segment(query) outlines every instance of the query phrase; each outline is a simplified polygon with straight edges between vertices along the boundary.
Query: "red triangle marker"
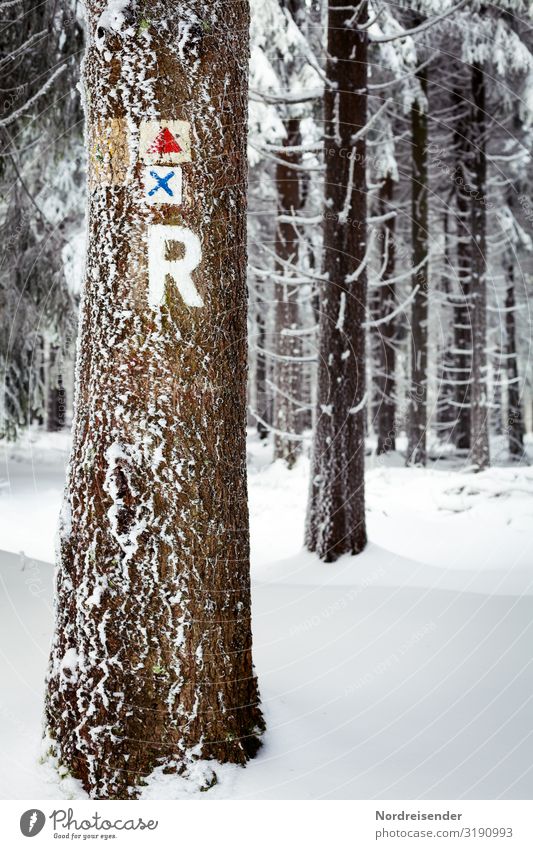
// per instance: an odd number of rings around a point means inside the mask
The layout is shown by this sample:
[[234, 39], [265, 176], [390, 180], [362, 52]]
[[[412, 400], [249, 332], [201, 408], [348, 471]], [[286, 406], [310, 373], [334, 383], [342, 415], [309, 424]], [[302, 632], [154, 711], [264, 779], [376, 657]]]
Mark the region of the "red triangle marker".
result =
[[183, 151], [176, 139], [169, 129], [165, 127], [160, 130], [152, 144], [147, 151], [150, 154], [158, 154], [179, 153]]

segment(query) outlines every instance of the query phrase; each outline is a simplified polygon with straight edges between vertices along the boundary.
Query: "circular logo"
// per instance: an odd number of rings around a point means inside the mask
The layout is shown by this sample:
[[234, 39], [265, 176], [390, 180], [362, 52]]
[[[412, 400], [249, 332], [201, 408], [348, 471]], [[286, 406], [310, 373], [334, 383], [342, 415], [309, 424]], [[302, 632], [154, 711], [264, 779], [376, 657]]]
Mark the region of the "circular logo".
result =
[[23, 813], [20, 819], [20, 829], [23, 835], [27, 837], [32, 837], [40, 833], [44, 826], [46, 821], [45, 813], [37, 809], [29, 809]]

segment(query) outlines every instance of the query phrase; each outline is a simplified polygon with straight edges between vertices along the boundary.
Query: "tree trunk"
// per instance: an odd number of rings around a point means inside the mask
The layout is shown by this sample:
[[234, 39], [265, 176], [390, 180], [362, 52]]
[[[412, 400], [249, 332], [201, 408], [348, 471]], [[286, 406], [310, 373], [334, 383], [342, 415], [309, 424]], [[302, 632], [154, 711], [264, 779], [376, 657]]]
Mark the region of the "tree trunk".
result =
[[488, 466], [490, 461], [488, 427], [486, 334], [487, 328], [486, 303], [486, 178], [487, 174], [486, 145], [485, 81], [483, 68], [475, 63], [472, 70], [473, 128], [473, 185], [474, 191], [472, 205], [472, 277], [471, 292], [472, 340], [471, 431], [471, 463], [480, 470]]
[[509, 452], [513, 458], [522, 458], [524, 454], [524, 426], [520, 393], [518, 366], [518, 359], [516, 343], [516, 323], [515, 316], [516, 308], [515, 297], [513, 248], [508, 252], [506, 273], [507, 285], [505, 304], [506, 341], [505, 349], [508, 381], [508, 407], [507, 428]]
[[504, 409], [504, 400], [502, 390], [502, 383], [504, 376], [504, 367], [505, 357], [499, 347], [496, 347], [493, 352], [492, 359], [492, 380], [493, 386], [492, 399], [489, 422], [490, 432], [496, 436], [501, 436], [503, 433], [505, 412]]
[[65, 426], [66, 414], [66, 392], [62, 372], [63, 358], [60, 346], [56, 345], [50, 345], [47, 367], [48, 374], [46, 383], [47, 389], [46, 420], [46, 427], [49, 432], [57, 432], [62, 430]]
[[[450, 328], [445, 315], [441, 323], [441, 338], [437, 350], [438, 380], [437, 423], [437, 428], [439, 439], [448, 441], [452, 432], [456, 418], [456, 409], [454, 405], [455, 383], [454, 375], [453, 334], [453, 322]], [[443, 215], [443, 233], [444, 245], [443, 270], [440, 287], [447, 313], [452, 302], [450, 277], [451, 261], [449, 243], [448, 211], [446, 208]]]
[[[243, 763], [257, 751], [261, 717], [251, 655], [248, 522], [245, 456], [246, 342], [246, 105], [248, 14], [247, 3], [193, 2], [184, 6], [165, 0], [152, 4], [147, 19], [132, 5], [113, 17], [104, 12], [106, 0], [88, 0], [88, 46], [84, 66], [89, 146], [89, 246], [79, 345], [74, 439], [61, 524], [55, 631], [50, 662], [46, 716], [52, 751], [94, 798], [131, 798], [156, 765], [183, 774], [199, 759]], [[184, 177], [180, 204], [179, 175]]]
[[[280, 261], [276, 266], [276, 274], [286, 280], [274, 284], [275, 300], [274, 378], [273, 394], [274, 402], [274, 459], [283, 459], [289, 468], [293, 468], [301, 448], [301, 439], [290, 439], [292, 434], [297, 436], [301, 433], [302, 403], [302, 364], [301, 360], [302, 348], [301, 336], [294, 333], [299, 327], [298, 284], [290, 285], [291, 269], [287, 266], [288, 262], [296, 268], [299, 254], [299, 234], [294, 224], [287, 220], [301, 209], [305, 197], [302, 184], [302, 173], [290, 166], [300, 164], [301, 154], [291, 151], [278, 155], [276, 170], [277, 209], [278, 215], [275, 248]], [[289, 118], [286, 122], [286, 135], [283, 141], [284, 148], [301, 145], [300, 118]]]
[[[413, 286], [419, 287], [412, 303], [411, 318], [411, 340], [410, 381], [407, 430], [408, 442], [406, 464], [411, 465], [425, 465], [427, 457], [427, 392], [428, 300], [428, 254], [429, 250], [427, 142], [428, 136], [426, 103], [415, 101], [411, 110], [412, 154], [411, 205], [413, 265], [415, 271], [413, 275]], [[427, 78], [426, 71], [419, 71], [417, 75], [423, 96], [427, 97]]]
[[455, 355], [454, 359], [456, 422], [452, 437], [457, 449], [464, 451], [470, 450], [471, 438], [470, 413], [471, 403], [472, 353], [472, 322], [470, 294], [471, 290], [471, 267], [473, 259], [472, 247], [470, 198], [472, 194], [469, 165], [472, 154], [470, 138], [470, 116], [467, 103], [461, 93], [455, 89], [453, 97], [458, 115], [454, 132], [454, 154], [455, 158], [454, 179], [456, 210], [457, 248], [457, 282], [458, 290], [454, 312], [454, 339]]
[[270, 394], [267, 390], [267, 361], [265, 352], [267, 344], [266, 324], [265, 318], [266, 305], [259, 296], [255, 318], [256, 322], [256, 342], [255, 383], [256, 395], [255, 399], [256, 413], [256, 427], [259, 437], [262, 441], [267, 438], [271, 421], [271, 401]]
[[366, 148], [364, 134], [356, 135], [366, 125], [367, 107], [367, 30], [357, 28], [367, 20], [367, 2], [356, 2], [353, 13], [347, 12], [344, 0], [330, 0], [328, 8], [328, 55], [326, 74], [329, 84], [325, 96], [325, 205], [323, 271], [327, 279], [321, 290], [318, 353], [317, 418], [314, 437], [310, 492], [305, 539], [306, 546], [326, 561], [334, 561], [343, 553], [359, 553], [366, 545], [364, 502], [365, 369], [366, 249]]
[[[374, 331], [376, 405], [377, 455], [395, 451], [395, 415], [396, 411], [395, 348], [396, 323], [393, 318], [380, 324]], [[382, 230], [382, 275], [376, 294], [375, 320], [379, 321], [384, 319], [393, 312], [396, 306], [395, 284], [386, 282], [394, 277], [395, 263], [395, 218], [391, 217], [384, 222]], [[390, 174], [384, 178], [380, 191], [380, 216], [391, 212], [394, 196], [394, 181]]]

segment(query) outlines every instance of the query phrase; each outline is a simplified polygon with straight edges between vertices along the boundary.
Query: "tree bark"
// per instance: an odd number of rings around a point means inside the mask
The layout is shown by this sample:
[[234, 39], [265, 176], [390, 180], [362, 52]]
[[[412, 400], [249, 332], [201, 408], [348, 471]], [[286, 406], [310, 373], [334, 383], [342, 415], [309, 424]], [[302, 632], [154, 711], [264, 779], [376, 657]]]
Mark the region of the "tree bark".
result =
[[[395, 450], [396, 378], [395, 380], [396, 354], [395, 347], [396, 323], [393, 318], [374, 328], [375, 346], [375, 363], [376, 373], [375, 382], [376, 396], [375, 400], [376, 406], [377, 454], [380, 455]], [[382, 229], [382, 276], [378, 287], [374, 317], [378, 321], [384, 319], [394, 311], [396, 304], [395, 284], [386, 282], [394, 277], [395, 263], [395, 218], [391, 217], [384, 222]], [[394, 198], [394, 181], [390, 174], [384, 178], [380, 191], [380, 216], [391, 212]]]
[[256, 427], [259, 437], [262, 441], [267, 438], [269, 431], [268, 425], [271, 424], [271, 395], [267, 388], [267, 361], [265, 352], [267, 344], [266, 322], [265, 318], [266, 306], [262, 300], [258, 297], [257, 309], [255, 318], [256, 322], [256, 343], [257, 349], [255, 367], [255, 381], [256, 395], [255, 402], [257, 415], [256, 422]]
[[47, 388], [46, 411], [46, 427], [49, 432], [59, 432], [64, 428], [66, 419], [66, 393], [62, 371], [63, 361], [62, 353], [59, 345], [51, 344], [49, 347], [47, 367], [47, 377], [46, 384]]
[[507, 419], [507, 430], [509, 451], [512, 458], [519, 459], [524, 457], [524, 439], [525, 431], [521, 404], [517, 349], [516, 342], [516, 323], [515, 314], [516, 310], [513, 249], [509, 249], [507, 257], [506, 268], [506, 276], [507, 284], [505, 306], [506, 343], [505, 349], [508, 384], [507, 398], [508, 402]]
[[[413, 265], [415, 269], [413, 276], [413, 286], [419, 287], [412, 303], [411, 318], [411, 341], [410, 380], [407, 431], [408, 441], [406, 465], [425, 465], [427, 457], [427, 394], [428, 334], [428, 265], [429, 243], [427, 144], [428, 140], [427, 109], [426, 103], [416, 100], [411, 108], [412, 157], [411, 200]], [[423, 97], [427, 97], [427, 75], [425, 70], [417, 73]]]
[[[286, 279], [282, 282], [275, 282], [274, 384], [273, 388], [275, 433], [274, 438], [274, 459], [283, 459], [289, 468], [293, 468], [301, 449], [301, 439], [291, 439], [292, 433], [297, 437], [302, 431], [301, 421], [302, 417], [302, 364], [301, 360], [302, 350], [301, 337], [293, 332], [299, 329], [298, 285], [290, 283], [291, 271], [287, 263], [297, 267], [299, 252], [299, 234], [294, 224], [287, 220], [302, 208], [305, 198], [302, 173], [290, 166], [301, 164], [301, 154], [290, 150], [279, 154], [276, 169], [277, 211], [282, 220], [277, 222], [275, 248], [280, 261], [276, 266], [276, 274]], [[288, 148], [301, 145], [300, 119], [294, 117], [285, 120], [286, 132], [282, 145]]]
[[490, 461], [488, 427], [487, 381], [487, 361], [486, 346], [487, 324], [486, 308], [487, 304], [486, 283], [486, 183], [487, 173], [486, 150], [486, 130], [485, 81], [484, 72], [480, 65], [474, 64], [472, 69], [473, 126], [472, 130], [474, 150], [473, 155], [473, 183], [474, 191], [472, 203], [472, 271], [471, 294], [472, 332], [471, 433], [471, 462], [477, 469], [481, 470], [488, 466]]
[[323, 255], [323, 272], [328, 280], [321, 287], [318, 356], [317, 418], [314, 436], [310, 491], [305, 538], [306, 547], [325, 561], [333, 561], [345, 553], [358, 554], [366, 545], [364, 504], [365, 367], [366, 253], [366, 149], [364, 133], [356, 135], [366, 125], [367, 107], [367, 30], [357, 28], [367, 20], [367, 2], [356, 2], [353, 11], [347, 11], [344, 0], [330, 0], [328, 8], [328, 55], [326, 75], [329, 82], [325, 96], [325, 209]]
[[454, 339], [455, 355], [454, 359], [456, 422], [452, 437], [457, 449], [465, 451], [470, 450], [471, 438], [471, 411], [472, 348], [471, 281], [471, 267], [473, 259], [471, 225], [471, 210], [470, 199], [472, 194], [471, 179], [469, 166], [472, 156], [472, 148], [470, 140], [470, 116], [467, 102], [459, 91], [455, 90], [453, 94], [456, 110], [458, 114], [454, 131], [454, 154], [456, 162], [454, 170], [454, 179], [456, 210], [457, 250], [457, 284], [458, 290], [454, 312]]
[[[438, 381], [437, 422], [437, 430], [439, 439], [449, 441], [456, 419], [456, 409], [454, 405], [455, 385], [454, 357], [453, 352], [453, 323], [449, 328], [445, 319], [441, 323], [441, 339], [437, 349]], [[452, 302], [450, 276], [451, 261], [449, 243], [448, 209], [444, 210], [443, 217], [443, 234], [444, 244], [443, 267], [440, 289], [447, 308]]]
[[[248, 521], [245, 460], [246, 346], [246, 108], [248, 12], [247, 3], [155, 1], [144, 18], [133, 3], [111, 21], [104, 0], [88, 0], [88, 45], [84, 65], [89, 166], [89, 244], [79, 343], [74, 439], [60, 529], [55, 631], [49, 671], [46, 716], [52, 752], [95, 798], [131, 798], [156, 766], [185, 775], [197, 760], [243, 763], [257, 751], [262, 722], [251, 654]], [[187, 161], [186, 127], [181, 138], [183, 203], [150, 205], [143, 181], [155, 166], [143, 164], [143, 122], [190, 121], [191, 160]], [[206, 786], [216, 779], [205, 765]]]

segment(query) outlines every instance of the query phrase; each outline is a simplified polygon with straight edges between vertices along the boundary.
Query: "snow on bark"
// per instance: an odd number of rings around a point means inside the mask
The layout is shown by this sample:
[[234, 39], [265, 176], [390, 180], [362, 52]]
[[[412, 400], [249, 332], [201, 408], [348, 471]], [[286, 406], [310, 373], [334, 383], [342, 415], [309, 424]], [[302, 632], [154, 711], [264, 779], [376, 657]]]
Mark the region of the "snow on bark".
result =
[[[245, 264], [246, 170], [245, 145], [248, 11], [246, 4], [153, 2], [143, 18], [136, 2], [88, 2], [88, 46], [84, 64], [89, 175], [89, 243], [78, 347], [76, 408], [73, 445], [59, 535], [56, 622], [49, 672], [46, 717], [51, 753], [95, 798], [131, 798], [154, 769], [205, 776], [197, 761], [244, 762], [257, 751], [262, 721], [251, 657], [248, 524], [245, 455], [246, 314]], [[140, 122], [157, 119], [190, 121], [193, 162], [183, 163], [184, 197], [183, 205], [146, 205], [139, 151]], [[203, 305], [190, 305], [171, 276], [184, 244], [174, 228], [186, 228], [203, 246], [200, 262], [192, 273]], [[147, 228], [164, 226], [173, 232], [162, 261], [168, 261], [165, 296], [149, 303]]]
[[[428, 295], [429, 273], [428, 167], [427, 158], [428, 127], [427, 104], [416, 101], [411, 110], [412, 166], [411, 191], [411, 218], [413, 269], [413, 288], [417, 287], [411, 310], [411, 321], [410, 382], [408, 402], [408, 420], [407, 427], [408, 443], [406, 465], [425, 465], [427, 457], [427, 384], [428, 352]], [[419, 71], [416, 75], [425, 99], [427, 95], [427, 71]]]
[[381, 216], [385, 219], [382, 225], [382, 237], [380, 283], [373, 294], [372, 303], [374, 319], [370, 324], [372, 331], [371, 338], [375, 373], [374, 378], [375, 390], [374, 426], [377, 432], [377, 454], [383, 454], [396, 449], [396, 428], [395, 424], [396, 406], [396, 317], [406, 304], [397, 305], [395, 285], [392, 281], [395, 269], [396, 239], [395, 231], [396, 215], [389, 216], [393, 204], [395, 181], [392, 176], [395, 172], [395, 161], [393, 160], [392, 169], [385, 171], [379, 194]]
[[485, 79], [484, 71], [480, 65], [475, 64], [472, 69], [473, 121], [474, 150], [473, 179], [475, 194], [472, 205], [472, 268], [471, 291], [472, 333], [472, 383], [470, 399], [471, 407], [471, 462], [477, 469], [481, 470], [488, 466], [490, 461], [488, 426], [487, 319], [487, 247], [486, 234], [487, 222], [486, 203], [487, 185]]
[[366, 545], [364, 501], [365, 331], [367, 242], [366, 235], [366, 147], [364, 131], [367, 112], [367, 30], [358, 28], [366, 19], [366, 2], [355, 4], [357, 25], [346, 19], [346, 8], [342, 0], [329, 0], [327, 77], [329, 84], [325, 99], [325, 205], [328, 211], [324, 224], [324, 281], [320, 295], [320, 313], [317, 412], [305, 540], [306, 547], [325, 561], [335, 561], [342, 553], [359, 553]]

